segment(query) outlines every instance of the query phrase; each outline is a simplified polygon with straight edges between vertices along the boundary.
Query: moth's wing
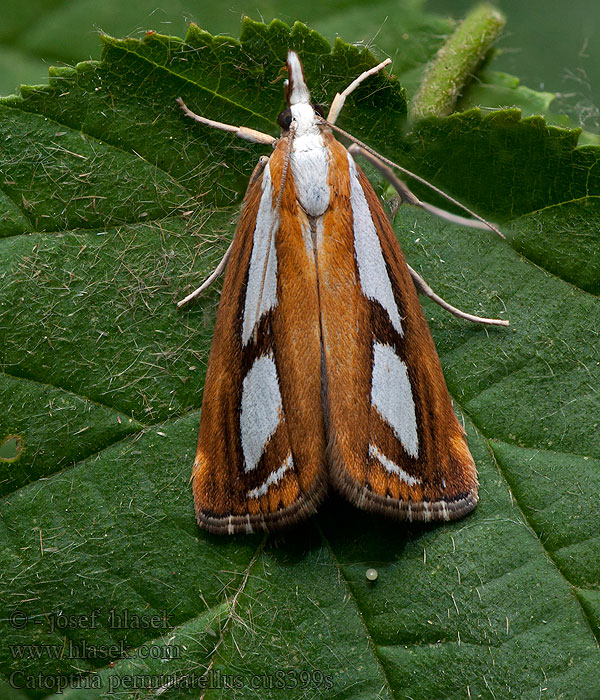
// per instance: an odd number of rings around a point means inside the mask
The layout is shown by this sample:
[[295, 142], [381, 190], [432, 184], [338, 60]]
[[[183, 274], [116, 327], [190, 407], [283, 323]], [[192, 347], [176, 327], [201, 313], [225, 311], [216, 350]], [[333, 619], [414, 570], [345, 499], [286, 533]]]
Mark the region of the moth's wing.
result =
[[329, 445], [330, 479], [335, 488], [361, 508], [412, 520], [456, 519], [470, 511], [477, 503], [477, 472], [462, 429], [454, 413], [435, 347], [402, 253], [380, 203], [364, 174], [341, 144], [331, 142], [338, 182], [331, 189], [339, 193], [339, 201], [333, 201], [324, 221], [324, 230], [332, 232], [323, 239], [318, 255], [327, 397], [326, 419]]
[[196, 512], [199, 525], [215, 533], [229, 533], [274, 530], [312, 515], [328, 489], [324, 458], [326, 453], [321, 396], [321, 356], [315, 264], [307, 255], [302, 220], [297, 210], [291, 175], [287, 177], [279, 216], [275, 206], [280, 186], [286, 142], [281, 141], [262, 173], [255, 173], [248, 188], [226, 272], [206, 377], [197, 452], [192, 478]]

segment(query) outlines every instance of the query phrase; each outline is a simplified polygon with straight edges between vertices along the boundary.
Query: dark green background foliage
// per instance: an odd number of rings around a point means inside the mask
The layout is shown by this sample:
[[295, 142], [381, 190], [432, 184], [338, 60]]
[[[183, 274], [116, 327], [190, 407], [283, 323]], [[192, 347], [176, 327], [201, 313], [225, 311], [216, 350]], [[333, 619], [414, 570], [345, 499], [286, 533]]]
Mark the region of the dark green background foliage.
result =
[[[208, 536], [195, 526], [189, 482], [199, 419], [202, 388], [219, 289], [182, 313], [173, 306], [213, 268], [230, 242], [241, 197], [254, 163], [265, 149], [185, 121], [173, 100], [179, 95], [206, 116], [278, 134], [275, 118], [283, 103], [278, 75], [288, 46], [300, 50], [315, 97], [323, 102], [374, 61], [368, 53], [338, 41], [333, 47], [302, 25], [243, 23], [240, 41], [191, 29], [185, 42], [152, 33], [141, 41], [104, 39], [102, 61], [52, 70], [49, 87], [29, 88], [0, 102], [0, 331], [1, 391], [0, 442], [13, 435], [0, 457], [20, 449], [15, 461], [0, 461], [0, 598], [3, 639], [0, 648], [3, 698], [44, 698], [70, 678], [64, 698], [104, 697], [111, 687], [125, 698], [199, 698], [208, 679], [207, 698], [357, 698], [583, 700], [600, 699], [600, 525], [598, 501], [600, 482], [599, 217], [600, 171], [598, 146], [578, 146], [578, 134], [515, 111], [466, 111], [406, 128], [406, 108], [427, 63], [454, 25], [407, 2], [375, 41], [394, 56], [394, 80], [378, 75], [351, 96], [340, 124], [500, 224], [508, 239], [446, 224], [402, 207], [393, 224], [409, 261], [450, 302], [471, 312], [510, 319], [510, 329], [486, 329], [449, 316], [428, 301], [424, 304], [457, 411], [464, 421], [481, 480], [481, 503], [470, 517], [450, 525], [414, 528], [369, 516], [332, 496], [317, 517], [281, 538]], [[518, 80], [492, 72], [493, 62], [458, 107], [511, 105], [547, 113], [551, 97], [519, 86]], [[65, 34], [39, 24], [37, 49], [74, 60], [92, 51], [86, 32]], [[365, 7], [340, 2], [320, 30], [353, 38], [353, 27], [369, 27]], [[29, 2], [2, 31], [15, 33], [52, 5], [79, 26], [89, 7]], [[109, 624], [110, 610], [163, 620], [151, 627]], [[119, 4], [120, 19], [134, 24], [144, 14], [135, 3]], [[156, 29], [181, 9], [154, 14]], [[364, 572], [373, 566], [380, 575], [369, 585]], [[144, 682], [156, 686], [154, 691], [131, 688]], [[230, 14], [226, 30], [238, 34]], [[234, 687], [224, 691], [225, 673]]]
[[[240, 0], [234, 3], [207, 2], [203, 0], [101, 0], [3, 0], [0, 7], [0, 94], [12, 94], [20, 83], [34, 84], [46, 81], [48, 65], [62, 63], [73, 64], [84, 59], [100, 57], [97, 30], [116, 36], [141, 36], [149, 29], [172, 35], [184, 36], [191, 21], [214, 33], [239, 36], [239, 23], [243, 15], [268, 22], [276, 17], [291, 25], [298, 20], [306, 23], [331, 41], [338, 35], [351, 42], [361, 41], [392, 56], [395, 67], [414, 68], [416, 72], [443, 41], [444, 36], [473, 5], [471, 0], [309, 0], [299, 3], [295, 0]], [[554, 91], [556, 97], [552, 109], [553, 113], [568, 113], [574, 123], [596, 133], [600, 125], [600, 7], [588, 0], [528, 0], [500, 0], [496, 3], [509, 17], [508, 31], [496, 44], [501, 53], [493, 60], [493, 69], [517, 75], [530, 89]], [[487, 104], [486, 97], [479, 91], [477, 104]], [[507, 94], [504, 105], [514, 104]]]

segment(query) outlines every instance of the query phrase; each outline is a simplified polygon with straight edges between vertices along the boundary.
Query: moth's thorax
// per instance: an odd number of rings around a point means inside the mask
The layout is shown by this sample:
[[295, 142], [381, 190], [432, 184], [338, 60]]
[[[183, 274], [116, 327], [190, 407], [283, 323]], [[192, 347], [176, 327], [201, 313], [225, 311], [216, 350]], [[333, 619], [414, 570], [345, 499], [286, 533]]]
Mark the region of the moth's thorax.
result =
[[[330, 188], [328, 175], [329, 167], [329, 154], [321, 133], [321, 129], [316, 122], [312, 105], [296, 105], [292, 107], [292, 113], [299, 107], [307, 107], [312, 115], [312, 122], [304, 121], [297, 122], [290, 158], [290, 163], [298, 201], [309, 216], [316, 217], [323, 215], [330, 203]], [[303, 109], [301, 120], [306, 116]]]
[[320, 127], [313, 107], [309, 102], [291, 105], [290, 110], [295, 127], [295, 137], [300, 138], [306, 135], [316, 135], [320, 134]]

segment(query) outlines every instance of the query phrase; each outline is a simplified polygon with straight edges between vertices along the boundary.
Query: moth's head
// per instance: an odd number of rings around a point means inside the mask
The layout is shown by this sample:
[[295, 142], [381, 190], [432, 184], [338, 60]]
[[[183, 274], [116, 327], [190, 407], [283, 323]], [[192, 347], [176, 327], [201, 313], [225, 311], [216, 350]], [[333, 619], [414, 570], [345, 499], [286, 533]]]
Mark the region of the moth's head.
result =
[[290, 50], [287, 57], [287, 64], [288, 78], [284, 83], [284, 93], [289, 107], [279, 114], [277, 121], [285, 132], [289, 129], [293, 120], [296, 124], [296, 137], [310, 131], [318, 130], [319, 122], [317, 117], [325, 117], [322, 107], [311, 102], [310, 92], [305, 81], [303, 66], [297, 53]]

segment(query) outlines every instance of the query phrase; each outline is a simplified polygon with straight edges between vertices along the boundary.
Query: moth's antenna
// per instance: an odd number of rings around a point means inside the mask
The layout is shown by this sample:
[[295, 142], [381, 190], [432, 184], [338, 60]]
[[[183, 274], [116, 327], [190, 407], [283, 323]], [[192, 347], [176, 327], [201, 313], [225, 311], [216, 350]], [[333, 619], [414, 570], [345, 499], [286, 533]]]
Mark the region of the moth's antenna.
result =
[[497, 227], [483, 218], [460, 202], [444, 192], [421, 177], [409, 170], [378, 154], [376, 151], [347, 132], [335, 125], [322, 118], [319, 120], [323, 125], [328, 126], [341, 134], [384, 163], [392, 167], [397, 169], [404, 174], [414, 179], [424, 185], [450, 202], [468, 213], [498, 235], [504, 239], [506, 238]]
[[[256, 319], [260, 319], [260, 311], [270, 256], [272, 240], [274, 235], [274, 231], [278, 226], [282, 200], [289, 167], [290, 158], [296, 127], [295, 122], [292, 121], [289, 128], [289, 135], [282, 170], [280, 186], [275, 204], [272, 223], [269, 229], [265, 260], [263, 268], [260, 288], [258, 298], [256, 313]], [[258, 332], [259, 323], [256, 323], [254, 330], [255, 337]]]

